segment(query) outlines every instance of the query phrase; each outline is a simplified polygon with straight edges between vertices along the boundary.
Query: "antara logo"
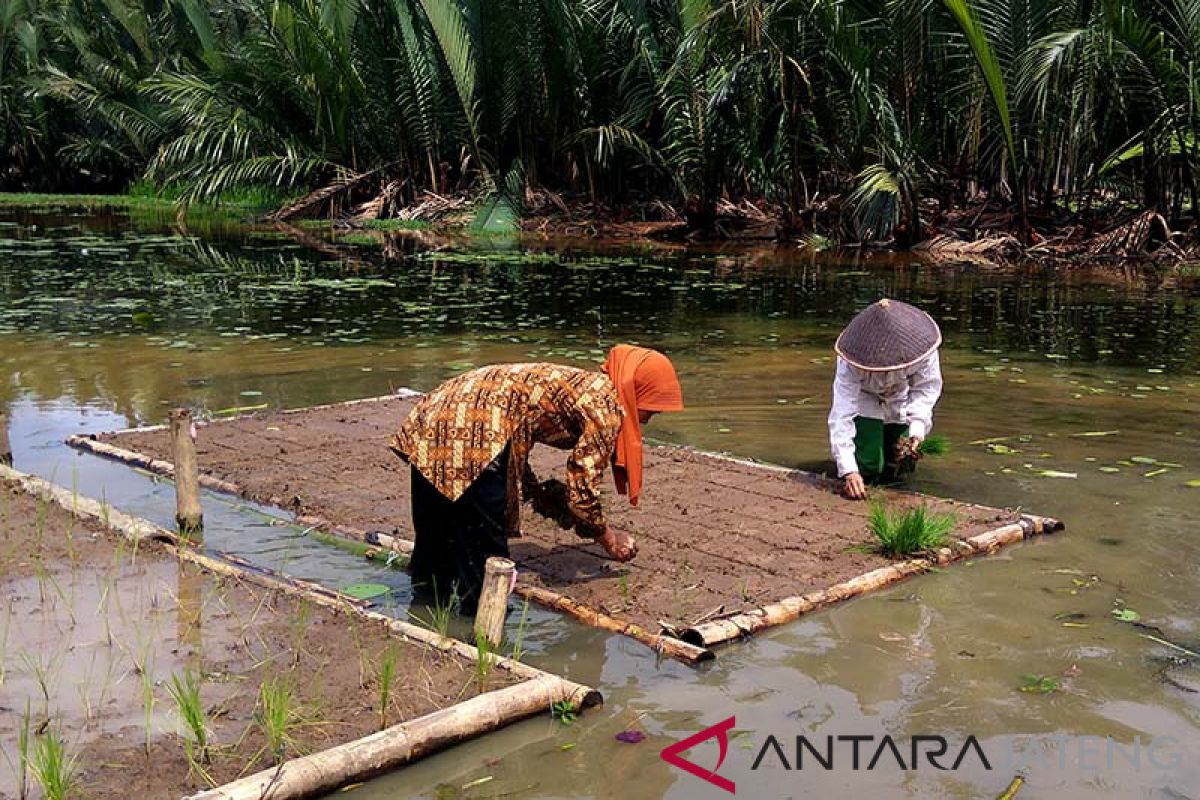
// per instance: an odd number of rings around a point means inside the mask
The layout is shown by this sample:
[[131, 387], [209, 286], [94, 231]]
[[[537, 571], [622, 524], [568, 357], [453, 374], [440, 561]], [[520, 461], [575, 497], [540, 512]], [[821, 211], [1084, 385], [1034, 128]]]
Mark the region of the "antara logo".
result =
[[[717, 774], [726, 757], [728, 748], [728, 739], [727, 732], [733, 728], [737, 719], [732, 716], [719, 723], [703, 730], [662, 750], [661, 757], [664, 761], [704, 780], [732, 794], [736, 792], [735, 782]], [[719, 756], [715, 767], [711, 770], [702, 767], [682, 757], [681, 753], [694, 747], [700, 743], [714, 737], [718, 740]]]

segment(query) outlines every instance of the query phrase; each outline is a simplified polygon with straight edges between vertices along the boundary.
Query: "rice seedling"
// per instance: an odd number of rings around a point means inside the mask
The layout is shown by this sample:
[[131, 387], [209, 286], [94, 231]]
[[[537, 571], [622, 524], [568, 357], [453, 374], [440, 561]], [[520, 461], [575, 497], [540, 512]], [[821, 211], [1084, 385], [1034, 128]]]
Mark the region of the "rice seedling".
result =
[[7, 650], [13, 612], [13, 601], [10, 597], [6, 610], [3, 628], [0, 632], [0, 688], [4, 685], [6, 678]]
[[398, 660], [396, 650], [390, 644], [381, 656], [378, 680], [380, 726], [380, 730], [387, 728], [387, 716], [391, 698], [391, 691]]
[[21, 725], [18, 731], [18, 767], [17, 771], [18, 785], [18, 795], [21, 800], [25, 800], [28, 793], [28, 772], [30, 764], [30, 740], [31, 718], [30, 704], [27, 698], [25, 711], [22, 717]]
[[176, 705], [176, 710], [187, 734], [185, 742], [189, 763], [207, 763], [209, 757], [208, 748], [208, 719], [200, 695], [201, 682], [199, 674], [192, 670], [186, 668], [182, 675], [173, 673], [166, 689]]
[[77, 755], [68, 756], [62, 740], [51, 732], [38, 738], [31, 757], [29, 769], [35, 780], [41, 787], [46, 800], [69, 800], [78, 796], [79, 785], [77, 775]]
[[294, 703], [293, 687], [290, 679], [275, 677], [263, 681], [260, 687], [259, 707], [255, 718], [264, 736], [267, 748], [276, 764], [281, 763], [286, 757], [288, 752], [294, 748], [294, 741], [291, 732], [297, 716]]
[[47, 653], [45, 663], [41, 657], [27, 652], [20, 653], [20, 659], [26, 670], [34, 679], [43, 697], [45, 714], [49, 717], [49, 705], [51, 689], [51, 684], [53, 680], [51, 657]]
[[476, 633], [475, 639], [476, 649], [475, 667], [477, 690], [479, 694], [485, 693], [490, 675], [498, 660], [491, 644], [482, 633]]
[[932, 512], [924, 505], [915, 508], [890, 512], [882, 500], [874, 500], [871, 504], [868, 517], [868, 527], [877, 539], [876, 549], [882, 554], [892, 556], [902, 556], [929, 550], [939, 546], [944, 542], [956, 523], [956, 517], [951, 513]]
[[142, 701], [144, 736], [144, 750], [148, 757], [150, 753], [150, 747], [153, 734], [153, 719], [156, 702], [153, 682], [149, 672], [142, 670], [140, 675], [142, 690]]
[[410, 613], [416, 622], [442, 636], [446, 636], [448, 632], [450, 623], [459, 606], [459, 598], [456, 587], [452, 587], [450, 595], [446, 597], [438, 591], [435, 578], [433, 590], [433, 605], [427, 606], [428, 614], [427, 618]]
[[521, 616], [513, 642], [510, 658], [514, 661], [520, 661], [524, 654], [523, 643], [528, 622], [529, 600], [527, 596], [523, 604]]
[[931, 434], [921, 440], [917, 448], [919, 453], [923, 456], [940, 457], [951, 453], [951, 447], [948, 438], [941, 434]]

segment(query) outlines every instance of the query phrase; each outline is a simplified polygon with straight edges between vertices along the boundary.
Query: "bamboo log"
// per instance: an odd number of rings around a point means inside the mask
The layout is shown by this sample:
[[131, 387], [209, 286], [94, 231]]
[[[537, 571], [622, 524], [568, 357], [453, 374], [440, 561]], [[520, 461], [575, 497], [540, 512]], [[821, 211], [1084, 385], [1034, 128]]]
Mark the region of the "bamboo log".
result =
[[514, 590], [516, 594], [548, 608], [569, 614], [585, 624], [624, 635], [639, 641], [664, 655], [689, 663], [697, 663], [714, 659], [713, 651], [674, 637], [652, 633], [634, 623], [618, 619], [568, 597], [540, 587], [518, 584]]
[[324, 795], [343, 786], [398, 767], [456, 743], [496, 729], [509, 722], [543, 712], [561, 699], [561, 682], [549, 675], [538, 679], [481, 695], [469, 700], [357, 740], [312, 755], [291, 759], [278, 768], [271, 768], [213, 789], [192, 795], [188, 800], [286, 800]]
[[689, 627], [681, 633], [681, 639], [694, 645], [707, 647], [751, 635], [766, 628], [785, 623], [822, 608], [887, 586], [935, 567], [971, 556], [991, 554], [1002, 547], [1042, 534], [1048, 534], [1062, 530], [1065, 526], [1056, 519], [1024, 514], [1018, 522], [1005, 525], [938, 549], [927, 557], [903, 561], [876, 569], [825, 589], [789, 598], [749, 611], [743, 612]]
[[195, 432], [190, 408], [176, 408], [170, 414], [170, 434], [174, 464], [176, 503], [176, 520], [179, 532], [188, 538], [200, 538], [203, 528], [203, 516], [200, 501], [200, 487], [195, 442], [193, 438]]
[[111, 529], [120, 531], [126, 538], [136, 542], [160, 538], [162, 533], [172, 534], [145, 520], [130, 516], [88, 497], [79, 495], [35, 476], [24, 473], [4, 465], [0, 465], [0, 478], [18, 483], [25, 492], [40, 499], [55, 503], [76, 516], [97, 520]]
[[11, 466], [13, 462], [13, 457], [9, 437], [8, 426], [9, 422], [7, 414], [0, 413], [0, 465]]
[[493, 648], [498, 647], [503, 638], [504, 627], [508, 609], [508, 598], [515, 580], [515, 563], [509, 559], [497, 557], [489, 557], [485, 564], [485, 572], [478, 602], [474, 625], [475, 636], [484, 638]]

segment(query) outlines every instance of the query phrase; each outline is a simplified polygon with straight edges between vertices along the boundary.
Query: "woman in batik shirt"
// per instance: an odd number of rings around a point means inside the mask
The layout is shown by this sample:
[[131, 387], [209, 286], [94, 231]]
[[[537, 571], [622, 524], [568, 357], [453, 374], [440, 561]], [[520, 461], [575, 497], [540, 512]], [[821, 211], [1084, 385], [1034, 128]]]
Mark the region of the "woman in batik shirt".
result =
[[[452, 585], [468, 610], [477, 598], [488, 556], [508, 556], [508, 537], [519, 534], [521, 499], [531, 500], [534, 510], [599, 543], [612, 558], [627, 562], [638, 552], [632, 535], [606, 524], [600, 500], [600, 480], [611, 462], [617, 489], [636, 506], [642, 484], [642, 426], [657, 412], [683, 410], [682, 392], [672, 364], [664, 354], [644, 348], [618, 344], [610, 352], [601, 372], [545, 363], [496, 365], [473, 370], [446, 382], [420, 400], [389, 444], [411, 467], [415, 545], [409, 567], [415, 579], [447, 590]], [[538, 443], [569, 451], [565, 483], [554, 480], [539, 482], [528, 465], [529, 451]]]

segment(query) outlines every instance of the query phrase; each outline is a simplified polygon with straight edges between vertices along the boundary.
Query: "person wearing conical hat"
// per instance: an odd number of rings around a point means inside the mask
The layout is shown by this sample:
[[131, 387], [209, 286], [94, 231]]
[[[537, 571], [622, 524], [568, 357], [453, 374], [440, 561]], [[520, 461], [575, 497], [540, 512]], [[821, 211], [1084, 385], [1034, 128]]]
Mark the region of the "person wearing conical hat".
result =
[[[627, 562], [637, 554], [634, 537], [606, 523], [600, 500], [600, 480], [611, 463], [617, 490], [636, 506], [641, 493], [643, 460], [641, 427], [656, 413], [683, 410], [682, 391], [671, 361], [663, 354], [647, 348], [619, 344], [611, 349], [601, 372], [547, 363], [505, 364], [478, 368], [443, 383], [418, 402], [388, 444], [411, 468], [411, 498], [415, 540], [409, 568], [415, 579], [441, 592], [454, 591], [469, 611], [477, 600], [488, 556], [509, 556], [508, 537], [519, 535], [521, 501], [530, 500], [535, 511], [583, 537], [596, 540], [613, 559]], [[565, 481], [538, 481], [527, 463], [531, 448], [538, 443], [569, 451]]]
[[890, 479], [889, 462], [893, 461], [900, 437], [909, 436], [914, 447], [927, 436], [932, 426], [933, 410], [941, 395], [943, 383], [938, 354], [943, 339], [938, 325], [926, 312], [897, 300], [881, 299], [856, 315], [840, 334], [835, 345], [837, 360], [832, 406], [828, 419], [831, 448], [839, 477], [844, 480], [844, 494], [855, 499], [866, 498], [866, 483]]

